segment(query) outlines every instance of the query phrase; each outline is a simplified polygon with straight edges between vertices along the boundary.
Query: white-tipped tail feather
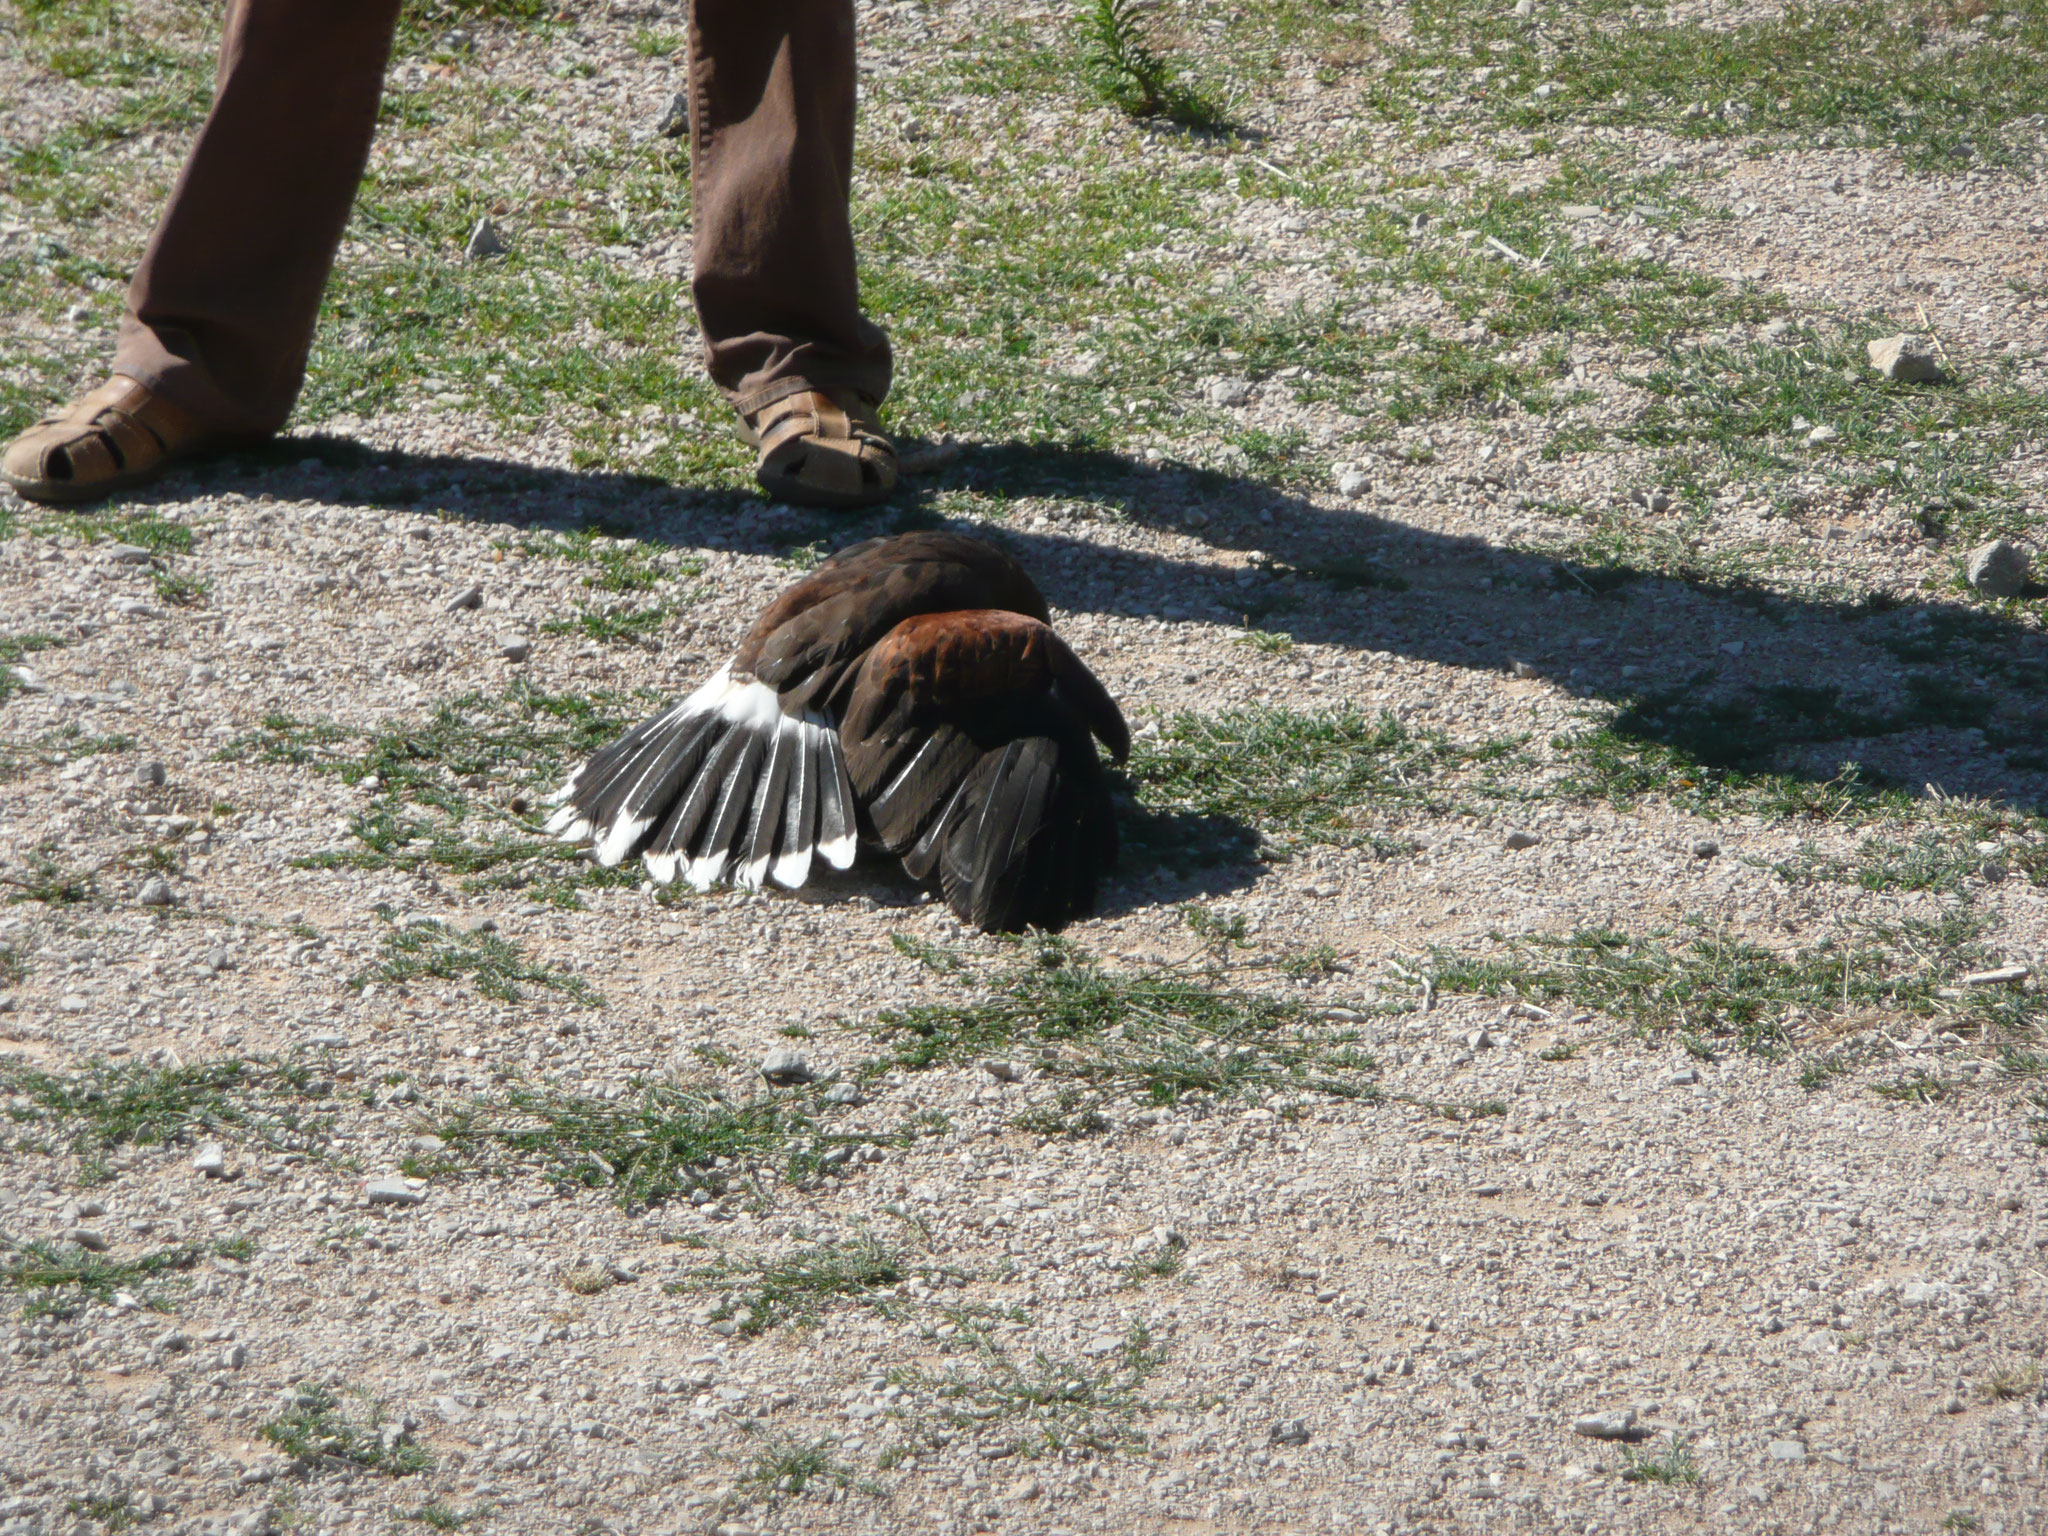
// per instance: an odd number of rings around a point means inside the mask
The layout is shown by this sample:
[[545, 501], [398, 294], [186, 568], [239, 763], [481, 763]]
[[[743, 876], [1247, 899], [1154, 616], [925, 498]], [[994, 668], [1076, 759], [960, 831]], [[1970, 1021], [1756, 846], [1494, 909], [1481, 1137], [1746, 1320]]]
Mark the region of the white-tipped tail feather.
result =
[[572, 843], [593, 839], [597, 862], [611, 868], [638, 851], [652, 878], [666, 885], [681, 876], [699, 890], [725, 879], [756, 890], [765, 878], [789, 889], [805, 883], [814, 854], [840, 870], [852, 864], [858, 839], [853, 795], [834, 723], [816, 712], [795, 719], [783, 713], [774, 690], [761, 682], [734, 680], [729, 665], [683, 702], [641, 725], [591, 758], [551, 799], [558, 805], [545, 830]]

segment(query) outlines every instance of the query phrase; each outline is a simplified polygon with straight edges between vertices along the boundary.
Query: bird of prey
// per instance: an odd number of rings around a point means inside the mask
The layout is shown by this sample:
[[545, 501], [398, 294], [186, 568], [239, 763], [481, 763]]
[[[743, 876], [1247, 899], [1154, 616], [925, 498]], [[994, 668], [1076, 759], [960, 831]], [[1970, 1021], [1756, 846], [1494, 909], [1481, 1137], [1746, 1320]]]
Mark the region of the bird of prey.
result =
[[1115, 862], [1117, 839], [1108, 778], [1094, 747], [1098, 738], [1118, 763], [1129, 753], [1129, 727], [1104, 686], [1050, 628], [1047, 603], [1019, 563], [991, 543], [930, 530], [863, 542], [836, 555], [779, 596], [760, 616], [730, 662], [692, 694], [594, 755], [557, 793], [547, 831], [568, 841], [594, 840], [597, 862], [610, 867], [637, 853], [658, 883], [803, 886], [816, 860], [844, 870], [863, 840], [899, 858], [913, 879], [936, 885], [958, 917], [983, 929], [1055, 928], [1092, 910], [1097, 881]]

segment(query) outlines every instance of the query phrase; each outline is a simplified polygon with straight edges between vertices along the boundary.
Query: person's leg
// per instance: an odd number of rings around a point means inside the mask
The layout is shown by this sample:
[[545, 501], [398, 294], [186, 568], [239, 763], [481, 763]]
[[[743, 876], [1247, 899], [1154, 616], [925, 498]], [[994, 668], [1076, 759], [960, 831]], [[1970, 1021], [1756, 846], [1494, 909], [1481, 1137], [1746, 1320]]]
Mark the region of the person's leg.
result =
[[856, 89], [853, 0], [691, 0], [689, 77], [693, 152], [695, 296], [711, 378], [746, 416], [800, 391], [817, 390], [881, 401], [890, 386], [891, 360], [887, 337], [861, 314], [849, 213]]
[[113, 372], [140, 382], [228, 438], [262, 437], [282, 427], [299, 390], [323, 289], [366, 163], [400, 0], [228, 0], [215, 101], [130, 287]]

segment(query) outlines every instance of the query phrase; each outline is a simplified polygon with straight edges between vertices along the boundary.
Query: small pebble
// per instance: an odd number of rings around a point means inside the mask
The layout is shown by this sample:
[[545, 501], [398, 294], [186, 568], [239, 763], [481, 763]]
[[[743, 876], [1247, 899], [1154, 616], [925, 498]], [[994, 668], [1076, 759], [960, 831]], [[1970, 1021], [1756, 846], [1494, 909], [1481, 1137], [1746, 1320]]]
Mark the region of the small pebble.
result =
[[1582, 1416], [1573, 1421], [1573, 1432], [1584, 1437], [1608, 1440], [1624, 1440], [1631, 1437], [1637, 1422], [1637, 1412], [1633, 1408], [1603, 1411]]
[[155, 760], [147, 760], [138, 764], [134, 773], [135, 782], [142, 786], [163, 786], [166, 782], [166, 771], [162, 762]]
[[1711, 838], [1702, 838], [1694, 841], [1691, 846], [1691, 852], [1694, 857], [1702, 859], [1710, 859], [1715, 857], [1722, 851], [1718, 840]]
[[216, 1179], [224, 1177], [226, 1173], [226, 1159], [223, 1147], [217, 1143], [205, 1143], [199, 1150], [193, 1161], [193, 1169], [204, 1177]]
[[759, 1071], [764, 1079], [774, 1086], [790, 1086], [804, 1084], [813, 1080], [813, 1072], [805, 1056], [793, 1049], [779, 1048], [768, 1053], [761, 1063]]
[[497, 638], [497, 654], [508, 661], [520, 663], [528, 659], [532, 650], [532, 641], [529, 637], [514, 633], [506, 633]]
[[1538, 845], [1542, 841], [1539, 835], [1523, 830], [1516, 830], [1508, 833], [1502, 843], [1506, 849], [1514, 851], [1524, 850]]
[[1297, 1418], [1276, 1422], [1270, 1433], [1271, 1443], [1284, 1445], [1297, 1446], [1308, 1444], [1313, 1434], [1305, 1421]]
[[145, 907], [167, 907], [172, 905], [174, 901], [173, 893], [168, 881], [161, 877], [153, 877], [144, 882], [137, 895], [138, 904]]
[[415, 1188], [401, 1178], [391, 1177], [371, 1181], [365, 1184], [364, 1193], [367, 1203], [375, 1205], [417, 1206], [426, 1200], [425, 1190]]
[[2003, 599], [2020, 596], [2027, 586], [2032, 557], [2028, 550], [2008, 539], [2000, 538], [1976, 548], [1969, 557], [1966, 569], [1967, 579], [1972, 588], [1986, 596]]

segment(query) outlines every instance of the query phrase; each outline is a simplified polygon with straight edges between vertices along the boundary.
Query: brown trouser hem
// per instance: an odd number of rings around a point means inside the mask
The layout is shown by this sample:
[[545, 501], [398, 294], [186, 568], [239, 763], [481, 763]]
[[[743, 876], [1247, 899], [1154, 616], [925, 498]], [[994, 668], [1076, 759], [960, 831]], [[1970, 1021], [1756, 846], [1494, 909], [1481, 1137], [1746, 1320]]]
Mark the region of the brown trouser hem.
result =
[[[228, 0], [214, 102], [130, 286], [112, 371], [146, 384], [234, 439], [266, 437], [284, 425], [303, 382], [322, 293], [367, 160], [400, 0]], [[852, 0], [692, 0], [689, 33], [696, 303], [709, 375], [739, 410], [755, 410], [796, 389], [853, 390], [879, 401], [888, 393], [892, 362], [886, 336], [861, 314], [848, 208], [855, 106], [854, 24]]]

